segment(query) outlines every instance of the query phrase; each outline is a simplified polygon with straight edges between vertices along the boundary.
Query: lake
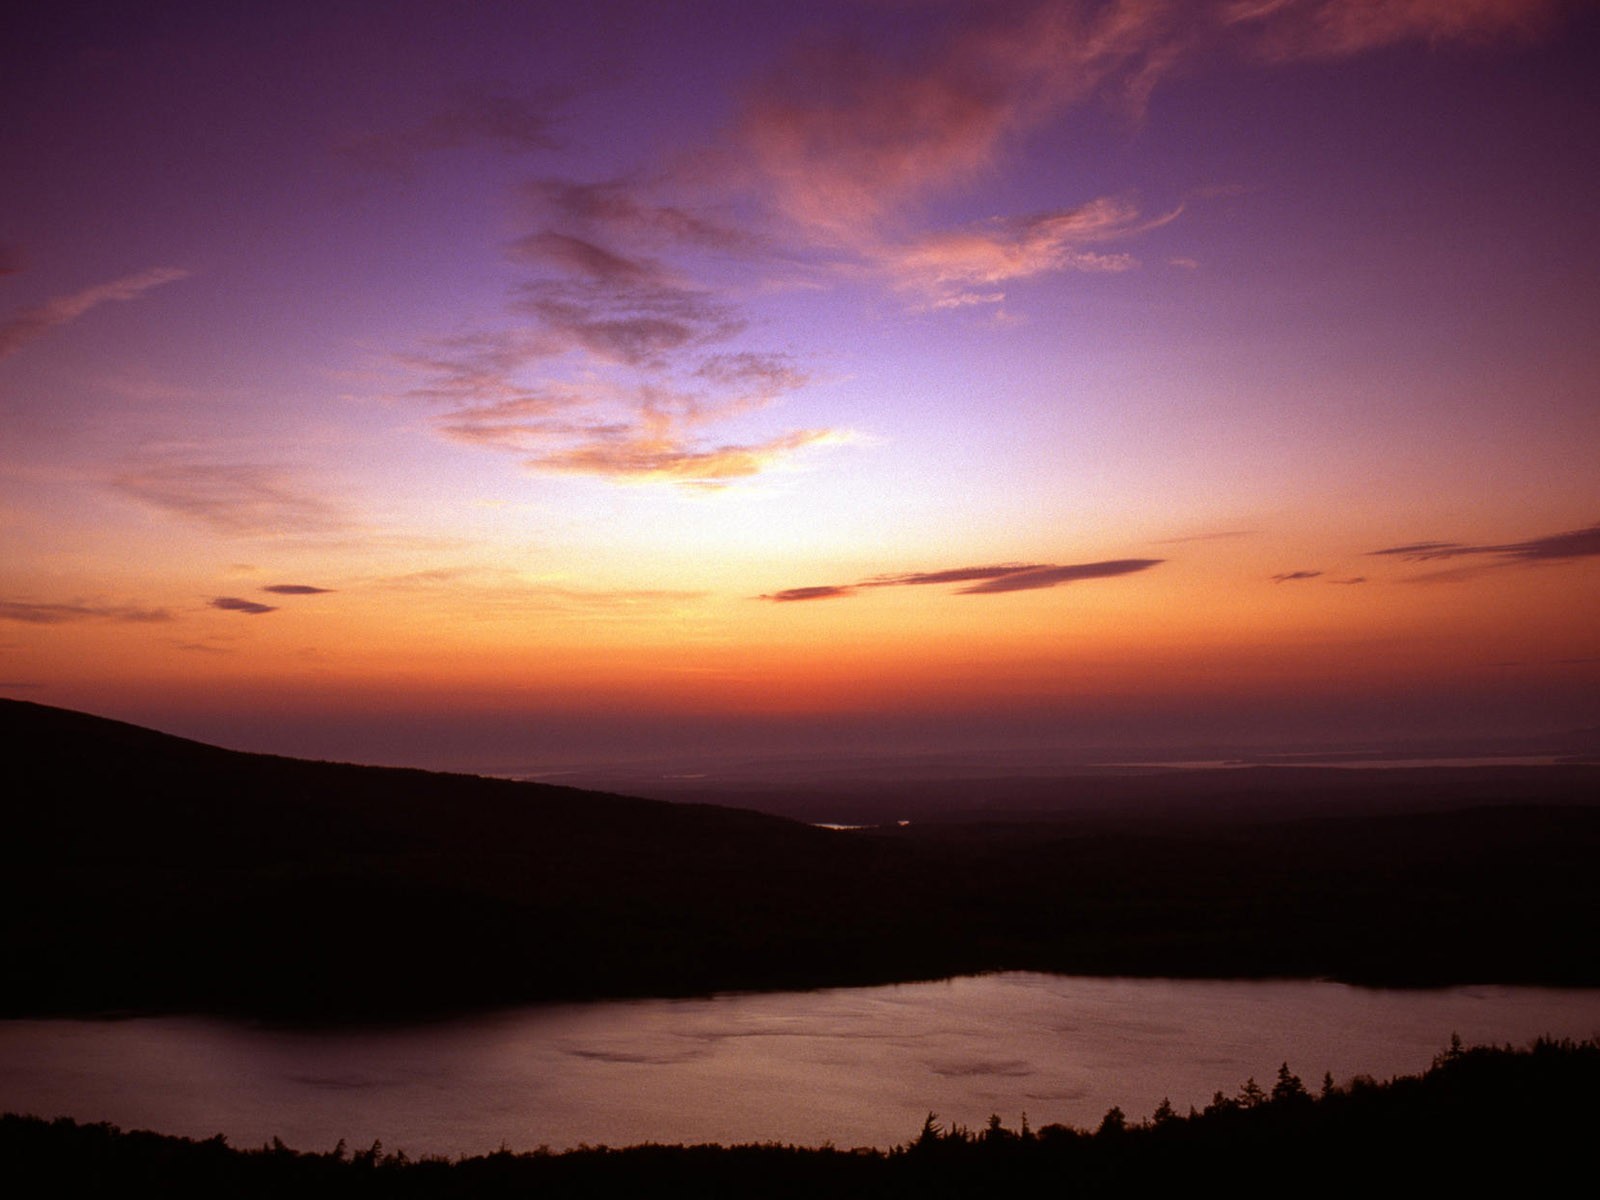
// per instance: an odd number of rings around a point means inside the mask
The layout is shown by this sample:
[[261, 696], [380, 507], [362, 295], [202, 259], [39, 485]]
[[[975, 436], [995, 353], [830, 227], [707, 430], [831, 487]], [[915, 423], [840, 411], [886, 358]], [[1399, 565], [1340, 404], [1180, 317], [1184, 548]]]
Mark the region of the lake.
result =
[[1524, 1043], [1541, 1034], [1586, 1038], [1600, 1034], [1600, 991], [1485, 986], [1432, 991], [1371, 990], [1324, 982], [1237, 982], [1113, 979], [1007, 973], [895, 986], [531, 1007], [416, 1027], [306, 1032], [197, 1018], [0, 1021], [0, 1109], [204, 1137], [223, 1132], [235, 1146], [261, 1145], [276, 1136], [297, 1149], [364, 1148], [376, 1139], [414, 1156], [644, 1142], [761, 1141], [887, 1147], [912, 1139], [931, 1109], [944, 1121], [979, 1127], [995, 1112], [1010, 1126], [1061, 1122], [1093, 1127], [1112, 1104], [1142, 1120], [1167, 1096], [1181, 1113], [1252, 1077], [1268, 1088], [1285, 1060], [1314, 1092], [1327, 1071], [1342, 1083], [1359, 1072], [1380, 1078], [1423, 1070], [1456, 1032], [1467, 1042]]

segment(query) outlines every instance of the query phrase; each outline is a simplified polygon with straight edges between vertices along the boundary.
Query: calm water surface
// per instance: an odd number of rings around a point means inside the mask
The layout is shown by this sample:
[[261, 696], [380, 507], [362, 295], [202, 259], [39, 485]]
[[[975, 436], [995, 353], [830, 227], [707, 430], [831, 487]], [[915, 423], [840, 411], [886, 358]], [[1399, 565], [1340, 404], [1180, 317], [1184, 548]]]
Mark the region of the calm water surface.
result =
[[237, 1146], [259, 1145], [276, 1135], [297, 1149], [329, 1149], [342, 1137], [359, 1149], [376, 1140], [414, 1156], [642, 1142], [763, 1141], [888, 1147], [912, 1139], [930, 1109], [945, 1120], [978, 1127], [995, 1111], [1013, 1128], [1024, 1111], [1032, 1124], [1094, 1125], [1112, 1104], [1142, 1119], [1166, 1096], [1181, 1111], [1252, 1077], [1269, 1086], [1283, 1060], [1315, 1089], [1326, 1070], [1341, 1082], [1360, 1072], [1380, 1077], [1423, 1069], [1456, 1031], [1468, 1042], [1523, 1043], [1541, 1034], [1587, 1038], [1600, 1033], [1600, 991], [1481, 987], [1425, 992], [1369, 990], [1328, 983], [1121, 980], [1010, 973], [929, 983], [810, 992], [536, 1007], [423, 1027], [333, 1033], [273, 1030], [206, 1019], [0, 1021], [0, 1108], [203, 1137], [222, 1132]]

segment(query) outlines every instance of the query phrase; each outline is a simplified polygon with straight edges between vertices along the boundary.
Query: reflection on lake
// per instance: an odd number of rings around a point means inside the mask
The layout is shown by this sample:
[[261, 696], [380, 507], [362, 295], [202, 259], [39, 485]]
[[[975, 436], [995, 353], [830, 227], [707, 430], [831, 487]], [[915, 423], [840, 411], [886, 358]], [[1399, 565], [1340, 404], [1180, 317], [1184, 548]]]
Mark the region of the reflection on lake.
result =
[[1467, 1042], [1523, 1043], [1541, 1034], [1586, 1038], [1600, 1033], [1600, 991], [1492, 987], [1402, 993], [1311, 982], [1213, 982], [1082, 978], [1010, 973], [899, 986], [536, 1007], [423, 1027], [330, 1032], [271, 1030], [199, 1018], [0, 1022], [0, 1108], [203, 1137], [223, 1131], [236, 1146], [260, 1145], [276, 1135], [298, 1149], [330, 1149], [341, 1137], [359, 1149], [378, 1139], [413, 1156], [636, 1142], [765, 1141], [886, 1147], [912, 1139], [930, 1109], [944, 1120], [978, 1127], [995, 1111], [1013, 1128], [1024, 1110], [1035, 1127], [1055, 1121], [1092, 1126], [1114, 1104], [1140, 1120], [1167, 1096], [1180, 1112], [1252, 1077], [1268, 1085], [1285, 1059], [1313, 1090], [1326, 1070], [1337, 1078], [1421, 1071], [1456, 1031]]

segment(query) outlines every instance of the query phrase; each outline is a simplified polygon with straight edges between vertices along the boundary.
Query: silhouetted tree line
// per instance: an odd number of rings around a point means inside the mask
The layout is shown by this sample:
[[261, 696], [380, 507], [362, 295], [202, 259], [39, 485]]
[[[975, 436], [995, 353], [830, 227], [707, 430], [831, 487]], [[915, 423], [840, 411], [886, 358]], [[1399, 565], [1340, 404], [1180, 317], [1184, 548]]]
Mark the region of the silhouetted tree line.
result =
[[942, 1124], [932, 1112], [913, 1141], [887, 1151], [764, 1145], [599, 1147], [414, 1160], [376, 1144], [360, 1152], [300, 1153], [275, 1140], [258, 1150], [234, 1150], [220, 1136], [204, 1141], [12, 1115], [0, 1119], [0, 1180], [33, 1181], [40, 1194], [124, 1194], [157, 1188], [162, 1196], [301, 1197], [629, 1196], [926, 1197], [1008, 1194], [1045, 1189], [1088, 1197], [1281, 1190], [1307, 1196], [1400, 1196], [1470, 1185], [1474, 1194], [1555, 1192], [1590, 1178], [1595, 1121], [1600, 1115], [1600, 1041], [1539, 1041], [1524, 1049], [1463, 1046], [1456, 1038], [1426, 1073], [1381, 1083], [1361, 1076], [1340, 1087], [1327, 1076], [1314, 1094], [1284, 1063], [1270, 1089], [1248, 1079], [1233, 1096], [1217, 1093], [1205, 1108], [1179, 1115], [1165, 1099], [1147, 1120], [1135, 1122], [1113, 1107], [1093, 1131], [1060, 1125], [1006, 1127], [997, 1114], [981, 1130]]

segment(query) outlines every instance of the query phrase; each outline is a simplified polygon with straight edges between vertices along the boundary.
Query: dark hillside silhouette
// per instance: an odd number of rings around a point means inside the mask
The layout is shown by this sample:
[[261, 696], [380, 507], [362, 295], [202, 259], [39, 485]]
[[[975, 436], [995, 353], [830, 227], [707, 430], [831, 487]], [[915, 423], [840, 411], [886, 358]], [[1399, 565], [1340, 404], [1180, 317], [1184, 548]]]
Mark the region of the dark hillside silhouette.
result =
[[992, 969], [1207, 976], [1331, 976], [1372, 983], [1600, 982], [1600, 878], [1590, 869], [1600, 845], [1600, 808], [1577, 803], [1564, 776], [1553, 777], [1552, 803], [1527, 804], [1525, 783], [1498, 805], [1482, 794], [1466, 809], [1270, 819], [1226, 814], [1173, 826], [1112, 816], [1067, 821], [943, 822], [840, 833], [752, 812], [457, 775], [320, 763], [228, 751], [81, 714], [16, 702], [0, 702], [6, 752], [0, 866], [0, 1002], [8, 1015], [113, 1011], [213, 1011], [315, 1020], [398, 1017], [533, 1000], [884, 982]]

